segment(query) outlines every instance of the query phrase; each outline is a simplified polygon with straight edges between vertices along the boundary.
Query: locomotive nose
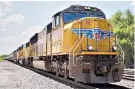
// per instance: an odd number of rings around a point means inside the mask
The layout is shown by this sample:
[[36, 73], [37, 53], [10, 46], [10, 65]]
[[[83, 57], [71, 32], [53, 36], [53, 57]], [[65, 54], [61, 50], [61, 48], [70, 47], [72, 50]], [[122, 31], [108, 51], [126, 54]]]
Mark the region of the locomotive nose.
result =
[[[88, 40], [88, 45], [91, 45], [93, 48], [93, 50], [103, 52], [107, 52], [112, 51], [112, 47], [114, 43], [112, 43], [113, 37], [111, 37], [113, 34], [111, 25], [109, 25], [109, 24], [105, 19], [99, 18], [86, 17], [86, 18], [79, 19], [78, 21], [74, 22], [72, 26], [72, 30], [76, 35], [81, 36], [79, 35], [83, 36], [85, 34], [87, 36]], [[87, 45], [87, 42], [83, 42], [84, 45]], [[85, 47], [83, 46], [84, 48], [82, 49], [86, 49], [89, 47]]]

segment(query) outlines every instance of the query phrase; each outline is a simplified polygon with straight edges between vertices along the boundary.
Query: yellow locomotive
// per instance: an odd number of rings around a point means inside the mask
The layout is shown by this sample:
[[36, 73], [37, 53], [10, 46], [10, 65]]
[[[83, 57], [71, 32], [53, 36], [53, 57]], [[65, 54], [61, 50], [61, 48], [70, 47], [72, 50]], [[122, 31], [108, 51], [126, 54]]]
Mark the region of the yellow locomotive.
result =
[[114, 35], [112, 25], [107, 22], [105, 14], [99, 9], [95, 7], [84, 6], [78, 5], [71, 5], [71, 6], [64, 10], [57, 13], [53, 16], [53, 21], [49, 24], [40, 32], [35, 34], [30, 40], [24, 47], [26, 47], [24, 52], [23, 53], [23, 58], [17, 58], [23, 61], [25, 65], [34, 67], [48, 71], [55, 72], [57, 76], [62, 75], [66, 78], [68, 77], [73, 78], [77, 81], [79, 81], [85, 83], [104, 83], [117, 82], [121, 80], [124, 67], [124, 63], [120, 60], [120, 53], [121, 52], [117, 51], [116, 36]]

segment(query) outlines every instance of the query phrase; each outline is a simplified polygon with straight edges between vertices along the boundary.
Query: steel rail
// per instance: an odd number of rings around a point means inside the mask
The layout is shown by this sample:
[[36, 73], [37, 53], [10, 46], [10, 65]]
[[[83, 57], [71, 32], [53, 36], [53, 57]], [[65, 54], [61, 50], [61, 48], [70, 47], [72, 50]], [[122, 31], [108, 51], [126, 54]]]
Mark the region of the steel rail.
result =
[[124, 69], [123, 78], [124, 79], [130, 80], [134, 81], [135, 80], [135, 76], [134, 72], [135, 74], [135, 69]]

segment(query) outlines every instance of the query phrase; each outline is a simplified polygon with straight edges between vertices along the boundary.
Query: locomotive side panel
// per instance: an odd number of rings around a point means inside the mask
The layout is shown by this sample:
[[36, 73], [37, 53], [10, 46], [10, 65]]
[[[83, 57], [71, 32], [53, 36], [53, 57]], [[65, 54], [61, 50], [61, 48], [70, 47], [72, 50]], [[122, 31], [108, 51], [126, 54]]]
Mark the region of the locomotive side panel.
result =
[[38, 56], [46, 56], [46, 32], [47, 31], [43, 30], [38, 34]]
[[46, 39], [47, 39], [46, 35], [47, 37], [46, 33], [46, 29], [44, 29], [42, 37], [43, 43], [43, 56], [46, 56], [47, 52], [47, 47], [46, 49], [47, 44], [46, 46], [47, 42]]
[[22, 51], [20, 46], [18, 53], [19, 57], [18, 55], [18, 59], [22, 58], [21, 57], [21, 55]]
[[32, 48], [31, 53], [32, 51], [32, 57], [38, 57], [38, 43], [37, 42], [33, 44], [32, 43]]
[[62, 49], [61, 45], [62, 47], [61, 41], [62, 43], [62, 29], [60, 27], [59, 29], [53, 30], [52, 33], [52, 54], [54, 55], [62, 52], [61, 47]]
[[42, 31], [38, 33], [38, 56], [42, 56], [42, 48], [41, 50], [42, 40], [41, 41], [42, 36], [41, 33]]
[[25, 58], [25, 59], [29, 57], [30, 57], [30, 51], [29, 48], [30, 50], [29, 44], [30, 46], [30, 42], [27, 42], [26, 45]]
[[73, 41], [74, 39], [73, 40], [72, 32], [70, 28], [64, 28], [63, 32], [63, 36], [62, 45], [63, 43], [62, 48], [62, 52], [67, 53], [69, 52], [73, 45]]
[[30, 41], [29, 46], [29, 57], [32, 57], [32, 45]]
[[46, 37], [47, 41], [46, 47], [47, 49], [47, 56], [50, 56], [52, 53], [52, 23], [49, 23], [46, 27], [47, 32], [46, 33], [47, 37], [46, 35], [47, 39]]
[[51, 33], [48, 33], [47, 36], [47, 54], [48, 56], [51, 55]]
[[[45, 29], [38, 33], [38, 43], [37, 41], [38, 47], [38, 59], [37, 60], [33, 60], [33, 66], [36, 68], [44, 70], [49, 71], [50, 65], [51, 64], [50, 61], [48, 62], [49, 59], [45, 56], [50, 56], [51, 54], [51, 24], [50, 24], [46, 26]], [[48, 44], [49, 42], [49, 46]]]
[[25, 58], [26, 52], [26, 44], [24, 44], [23, 47], [23, 60]]
[[35, 53], [36, 49], [35, 51], [36, 43], [34, 43], [33, 45], [32, 43], [31, 55], [31, 57], [35, 57]]
[[21, 64], [22, 64], [23, 52], [23, 46], [21, 46], [20, 48], [19, 46], [18, 56], [19, 54], [18, 58], [18, 62]]
[[30, 40], [31, 45], [30, 43], [31, 48], [30, 49], [31, 57], [38, 57], [38, 42], [37, 44], [38, 38], [38, 33], [36, 33]]
[[31, 53], [31, 57], [34, 57], [35, 51], [34, 50], [34, 46], [35, 45], [31, 44], [31, 48], [30, 53]]

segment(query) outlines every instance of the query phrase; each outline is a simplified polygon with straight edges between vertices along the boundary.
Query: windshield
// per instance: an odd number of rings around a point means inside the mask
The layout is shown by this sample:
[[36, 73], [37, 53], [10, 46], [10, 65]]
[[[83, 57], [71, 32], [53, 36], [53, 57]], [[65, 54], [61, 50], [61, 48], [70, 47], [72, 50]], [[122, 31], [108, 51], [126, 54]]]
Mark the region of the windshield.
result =
[[77, 19], [79, 19], [85, 17], [95, 17], [104, 18], [105, 20], [105, 15], [101, 12], [95, 12], [89, 11], [88, 14], [88, 16], [86, 12], [65, 12], [64, 15], [64, 23], [68, 23]]
[[74, 20], [82, 18], [87, 16], [87, 13], [81, 12], [71, 12], [73, 13], [69, 12], [65, 12], [67, 13], [64, 13], [64, 22], [67, 23], [68, 23]]
[[97, 17], [104, 18], [105, 20], [105, 16], [106, 15], [102, 14], [102, 12], [90, 12], [89, 15], [89, 17]]

